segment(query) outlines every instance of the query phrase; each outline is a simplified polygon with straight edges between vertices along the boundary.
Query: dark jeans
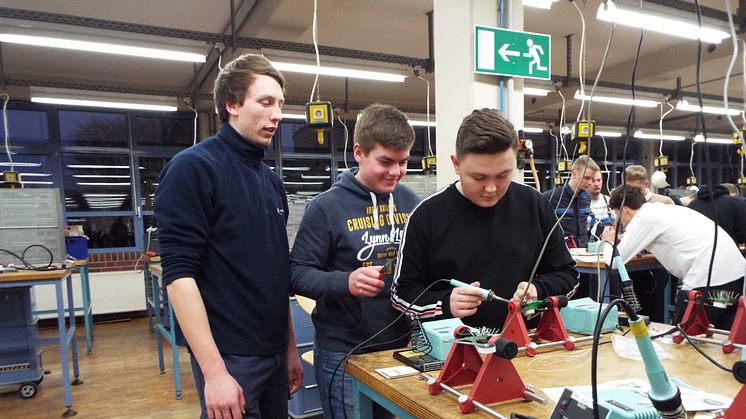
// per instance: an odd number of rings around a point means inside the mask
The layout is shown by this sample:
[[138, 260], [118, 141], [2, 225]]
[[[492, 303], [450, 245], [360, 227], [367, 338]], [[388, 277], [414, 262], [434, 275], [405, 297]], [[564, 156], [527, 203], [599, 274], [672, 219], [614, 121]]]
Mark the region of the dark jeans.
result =
[[[352, 377], [344, 371], [344, 365], [340, 365], [340, 361], [345, 357], [346, 352], [333, 352], [315, 345], [314, 350], [314, 363], [316, 378], [325, 419], [353, 419]], [[391, 418], [395, 416], [373, 401], [373, 417], [377, 419], [382, 418]], [[329, 386], [332, 382], [331, 397], [331, 405], [329, 395]], [[344, 396], [341, 390], [344, 386]]]
[[[704, 305], [704, 308], [710, 323], [717, 329], [729, 330], [734, 320], [737, 309], [737, 304], [735, 303], [727, 308], [719, 308], [708, 304]], [[711, 292], [722, 290], [733, 292], [737, 299], [742, 294], [744, 278], [741, 279], [717, 286], [711, 286], [710, 289]], [[690, 290], [680, 290], [677, 295], [676, 308], [677, 318], [676, 323], [680, 323], [687, 306], [687, 296]], [[708, 296], [704, 294], [704, 288], [695, 288], [695, 290], [702, 292], [702, 296], [705, 302]]]
[[[222, 354], [227, 370], [243, 389], [245, 401], [245, 411], [244, 418], [261, 418], [270, 419], [287, 417], [288, 383], [287, 354], [283, 353], [273, 356], [245, 356]], [[191, 363], [202, 412], [200, 418], [207, 419], [204, 396], [204, 378], [195, 357], [191, 354]]]

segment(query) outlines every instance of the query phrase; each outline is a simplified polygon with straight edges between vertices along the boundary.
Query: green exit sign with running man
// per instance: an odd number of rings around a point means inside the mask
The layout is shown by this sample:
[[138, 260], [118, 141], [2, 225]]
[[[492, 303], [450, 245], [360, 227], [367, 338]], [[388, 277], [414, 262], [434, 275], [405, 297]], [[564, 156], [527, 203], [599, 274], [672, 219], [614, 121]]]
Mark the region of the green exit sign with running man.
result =
[[482, 26], [476, 25], [475, 30], [475, 72], [536, 79], [551, 80], [551, 35], [517, 31], [506, 29]]

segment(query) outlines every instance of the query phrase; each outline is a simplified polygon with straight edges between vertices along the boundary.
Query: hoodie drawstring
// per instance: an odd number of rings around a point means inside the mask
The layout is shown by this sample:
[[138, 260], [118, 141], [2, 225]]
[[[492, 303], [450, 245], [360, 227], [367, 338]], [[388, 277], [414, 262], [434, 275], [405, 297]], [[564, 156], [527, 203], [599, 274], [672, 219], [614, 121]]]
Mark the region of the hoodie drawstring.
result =
[[[394, 213], [394, 202], [393, 193], [390, 192], [388, 202], [388, 213], [389, 223], [391, 227], [390, 232], [391, 239], [393, 242], [394, 228], [395, 224]], [[373, 206], [373, 226], [375, 230], [380, 230], [380, 225], [378, 220], [379, 216], [376, 193], [372, 192], [369, 192]]]

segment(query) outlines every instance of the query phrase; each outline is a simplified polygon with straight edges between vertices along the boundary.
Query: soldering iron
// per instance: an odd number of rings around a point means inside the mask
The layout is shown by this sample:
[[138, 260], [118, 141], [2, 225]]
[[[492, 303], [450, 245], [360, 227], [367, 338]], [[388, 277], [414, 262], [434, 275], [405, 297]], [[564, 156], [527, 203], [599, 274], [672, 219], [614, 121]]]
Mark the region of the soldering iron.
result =
[[[492, 290], [485, 289], [480, 287], [473, 287], [478, 289], [482, 298], [488, 301], [495, 301], [493, 300], [501, 301], [506, 303], [510, 303], [510, 300], [503, 298], [499, 296]], [[462, 287], [467, 287], [471, 286], [471, 285], [455, 279], [450, 279], [450, 283], [452, 286], [457, 288]]]

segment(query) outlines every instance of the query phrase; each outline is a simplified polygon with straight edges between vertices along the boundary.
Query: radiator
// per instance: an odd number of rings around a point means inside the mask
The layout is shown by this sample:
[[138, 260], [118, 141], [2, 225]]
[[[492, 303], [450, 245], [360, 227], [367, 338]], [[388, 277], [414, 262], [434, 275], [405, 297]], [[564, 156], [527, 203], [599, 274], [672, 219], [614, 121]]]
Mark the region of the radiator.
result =
[[[137, 311], [145, 311], [145, 294], [143, 274], [135, 271], [119, 271], [117, 272], [89, 273], [89, 278], [92, 310], [93, 314], [102, 314]], [[52, 310], [56, 308], [55, 285], [33, 286], [32, 291], [35, 301], [35, 311]], [[73, 282], [74, 300], [76, 307], [82, 307], [82, 289], [79, 274], [73, 274], [71, 278]], [[54, 318], [57, 314], [42, 314], [39, 318]], [[67, 307], [66, 288], [63, 285], [63, 296]], [[81, 312], [75, 313], [80, 316]]]

